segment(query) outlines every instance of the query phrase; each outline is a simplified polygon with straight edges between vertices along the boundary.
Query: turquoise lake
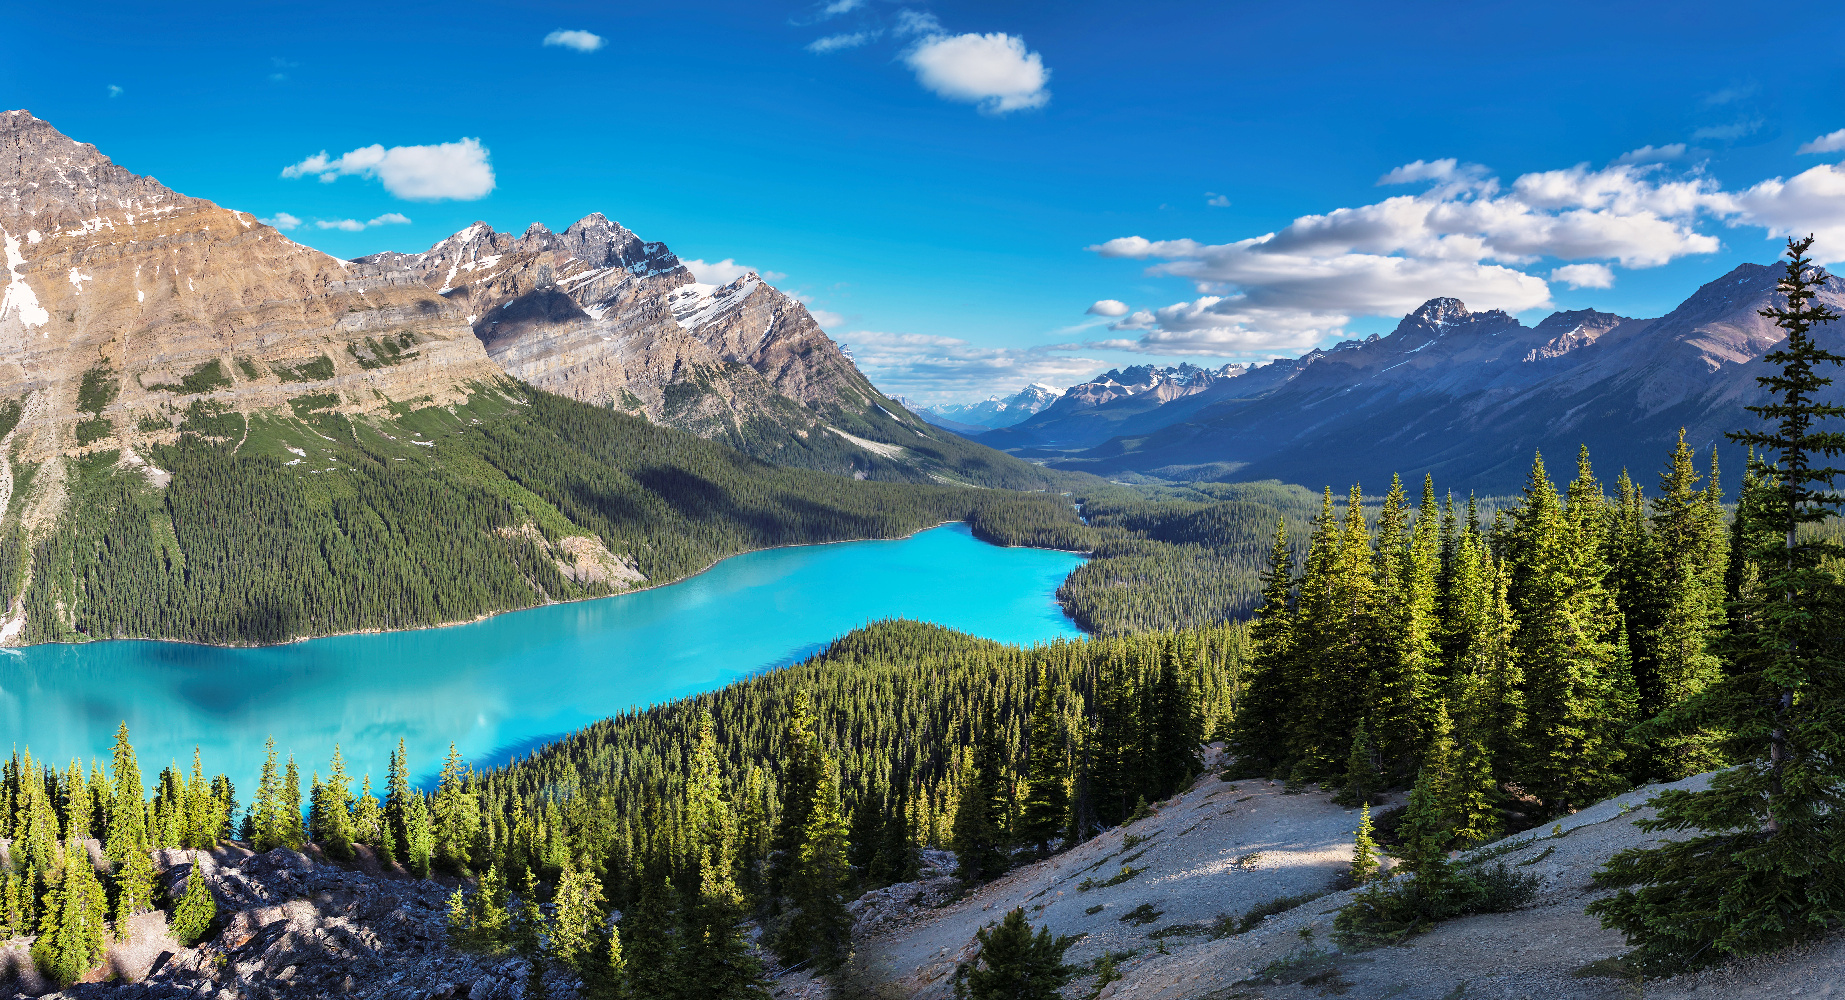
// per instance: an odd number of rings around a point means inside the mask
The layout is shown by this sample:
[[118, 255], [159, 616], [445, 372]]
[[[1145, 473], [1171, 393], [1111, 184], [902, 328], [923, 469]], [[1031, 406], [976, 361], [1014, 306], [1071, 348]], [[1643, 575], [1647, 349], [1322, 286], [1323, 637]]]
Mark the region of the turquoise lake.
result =
[[1082, 634], [1056, 603], [1053, 592], [1083, 557], [1061, 551], [989, 546], [957, 522], [901, 539], [775, 549], [736, 556], [687, 581], [638, 593], [502, 614], [476, 623], [424, 630], [330, 637], [262, 648], [230, 648], [138, 640], [0, 650], [0, 732], [6, 742], [62, 767], [73, 757], [106, 759], [118, 722], [127, 720], [148, 784], [173, 759], [189, 769], [194, 744], [202, 749], [206, 773], [228, 772], [246, 805], [253, 793], [265, 739], [296, 755], [304, 781], [316, 768], [324, 775], [336, 741], [355, 780], [368, 771], [381, 792], [388, 755], [400, 737], [407, 741], [413, 774], [426, 778], [438, 769], [451, 741], [475, 765], [495, 764], [605, 716], [711, 689], [815, 652], [828, 641], [871, 621], [899, 617], [923, 620], [1002, 641], [1029, 644]]

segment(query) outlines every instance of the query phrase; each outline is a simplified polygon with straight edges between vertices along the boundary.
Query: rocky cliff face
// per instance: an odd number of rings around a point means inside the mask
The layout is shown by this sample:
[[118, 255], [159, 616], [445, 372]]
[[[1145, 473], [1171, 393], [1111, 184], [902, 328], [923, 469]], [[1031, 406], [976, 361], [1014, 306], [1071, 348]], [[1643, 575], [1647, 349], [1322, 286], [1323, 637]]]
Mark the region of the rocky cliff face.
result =
[[90, 145], [73, 141], [25, 111], [0, 112], [0, 233], [7, 259], [4, 299], [0, 304], [0, 397], [23, 401], [14, 459], [35, 463], [87, 451], [118, 449], [131, 458], [136, 443], [171, 439], [190, 412], [289, 410], [291, 400], [314, 396], [318, 407], [365, 413], [414, 399], [459, 399], [467, 385], [501, 375], [469, 328], [463, 309], [416, 282], [363, 269], [294, 243], [252, 216], [182, 195], [115, 165]]
[[752, 424], [765, 420], [801, 434], [818, 429], [826, 412], [839, 406], [863, 412], [877, 393], [798, 302], [749, 273], [722, 287], [698, 283], [663, 243], [647, 242], [600, 214], [591, 214], [558, 234], [537, 223], [517, 238], [479, 222], [419, 254], [379, 254], [352, 262], [367, 274], [413, 277], [462, 310], [490, 357], [509, 373], [538, 387], [592, 403], [619, 408], [710, 437], [743, 435]]

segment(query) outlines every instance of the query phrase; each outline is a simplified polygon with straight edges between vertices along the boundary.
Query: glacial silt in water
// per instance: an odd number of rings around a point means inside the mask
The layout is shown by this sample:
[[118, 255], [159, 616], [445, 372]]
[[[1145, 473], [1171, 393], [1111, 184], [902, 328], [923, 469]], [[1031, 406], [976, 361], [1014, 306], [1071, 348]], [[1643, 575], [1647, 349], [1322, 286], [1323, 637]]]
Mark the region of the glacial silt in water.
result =
[[480, 622], [435, 629], [330, 637], [259, 649], [138, 641], [36, 646], [0, 652], [0, 740], [61, 767], [74, 756], [106, 760], [117, 724], [127, 720], [148, 782], [173, 760], [189, 770], [194, 743], [202, 748], [207, 774], [226, 771], [236, 784], [240, 803], [251, 802], [265, 738], [273, 735], [282, 754], [295, 753], [303, 777], [325, 769], [337, 741], [355, 781], [367, 771], [381, 794], [387, 756], [405, 738], [414, 774], [426, 778], [437, 770], [451, 740], [471, 763], [494, 764], [607, 715], [704, 691], [817, 651], [824, 643], [868, 622], [898, 617], [929, 621], [994, 639], [1028, 644], [1081, 634], [1055, 603], [1054, 591], [1082, 557], [1063, 552], [987, 545], [954, 523], [903, 539], [775, 549], [736, 556], [691, 579], [645, 592], [503, 614]]

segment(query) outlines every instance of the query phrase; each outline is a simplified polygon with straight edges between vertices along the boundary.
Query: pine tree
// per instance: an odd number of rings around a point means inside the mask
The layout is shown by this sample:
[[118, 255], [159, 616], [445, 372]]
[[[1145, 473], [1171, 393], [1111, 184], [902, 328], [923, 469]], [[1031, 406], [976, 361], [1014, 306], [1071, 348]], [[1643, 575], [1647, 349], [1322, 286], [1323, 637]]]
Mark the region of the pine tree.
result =
[[323, 843], [328, 856], [336, 860], [350, 860], [355, 856], [353, 850], [354, 833], [350, 805], [349, 782], [340, 748], [336, 742], [331, 762], [329, 779], [318, 785], [314, 806], [317, 819], [317, 835]]
[[[1294, 675], [1296, 623], [1292, 602], [1293, 558], [1284, 520], [1278, 519], [1268, 566], [1262, 578], [1262, 598], [1250, 626], [1250, 679], [1239, 711], [1234, 715], [1227, 745], [1236, 762], [1235, 769], [1239, 776], [1254, 777], [1272, 773], [1283, 766], [1290, 738], [1297, 679]], [[1328, 489], [1324, 518], [1330, 518], [1331, 495]]]
[[196, 856], [186, 880], [186, 887], [174, 911], [170, 933], [184, 945], [191, 948], [206, 935], [217, 916], [216, 901], [207, 884], [203, 868], [204, 861]]
[[[1656, 541], [1651, 581], [1654, 610], [1642, 644], [1651, 660], [1637, 675], [1640, 718], [1651, 718], [1705, 689], [1723, 674], [1714, 647], [1725, 623], [1723, 575], [1728, 563], [1725, 517], [1714, 467], [1708, 488], [1700, 489], [1693, 455], [1682, 430], [1666, 471], [1661, 473], [1661, 496], [1653, 502], [1652, 530]], [[1715, 747], [1719, 733], [1708, 731], [1662, 736], [1646, 749], [1649, 776], [1672, 781], [1717, 768], [1723, 763]]]
[[[703, 1000], [739, 1000], [768, 996], [761, 964], [751, 952], [738, 926], [744, 914], [744, 898], [734, 879], [733, 854], [735, 837], [733, 815], [724, 789], [713, 719], [705, 712], [699, 722], [686, 789], [685, 820], [688, 853], [695, 863], [698, 888], [683, 916], [684, 941], [682, 946], [683, 994]], [[809, 814], [810, 825], [823, 809], [837, 809], [837, 802], [817, 804]], [[794, 871], [799, 886], [810, 872], [805, 862]], [[803, 836], [803, 852], [814, 845], [812, 829]], [[808, 904], [804, 896], [796, 899], [804, 917]]]
[[265, 743], [265, 760], [260, 776], [256, 799], [252, 807], [254, 826], [253, 849], [260, 853], [288, 844], [288, 832], [281, 778], [277, 771], [278, 756], [272, 736]]
[[1368, 734], [1366, 720], [1361, 719], [1354, 734], [1348, 757], [1343, 786], [1337, 798], [1338, 803], [1346, 805], [1367, 805], [1388, 785], [1382, 774], [1376, 749]]
[[112, 755], [113, 786], [106, 851], [108, 857], [119, 865], [136, 852], [150, 847], [145, 806], [145, 790], [135, 753], [129, 738], [129, 731], [125, 721], [119, 726]]
[[771, 843], [765, 889], [773, 904], [787, 893], [787, 883], [800, 858], [808, 817], [824, 774], [824, 755], [806, 696], [802, 695], [792, 708], [781, 735], [780, 756], [784, 766], [780, 781], [780, 808]]
[[510, 937], [515, 954], [526, 961], [528, 970], [524, 995], [529, 1000], [539, 1000], [549, 995], [545, 975], [550, 956], [546, 946], [547, 922], [542, 908], [536, 876], [528, 870], [513, 916]]
[[567, 867], [560, 876], [553, 897], [553, 914], [551, 922], [550, 950], [553, 957], [576, 971], [580, 977], [587, 978], [592, 965], [605, 957], [597, 951], [596, 930], [604, 918], [602, 886], [592, 873]]
[[1437, 512], [1432, 479], [1425, 479], [1422, 507], [1413, 529], [1408, 529], [1404, 492], [1400, 479], [1394, 478], [1379, 519], [1377, 550], [1379, 651], [1370, 684], [1368, 713], [1374, 720], [1372, 736], [1383, 756], [1402, 775], [1415, 768], [1427, 740], [1435, 694], [1437, 654], [1434, 622], [1436, 577], [1439, 570]]
[[817, 971], [830, 972], [838, 968], [849, 953], [851, 918], [847, 911], [845, 894], [852, 878], [846, 852], [846, 830], [839, 797], [838, 780], [829, 763], [823, 763], [823, 776], [816, 789], [801, 839], [799, 863], [789, 879], [788, 897], [795, 911], [774, 944], [784, 963], [810, 962]]
[[436, 844], [435, 833], [425, 801], [421, 795], [411, 791], [402, 807], [405, 815], [407, 854], [404, 860], [408, 870], [418, 877], [426, 877], [430, 874]]
[[466, 772], [466, 766], [455, 744], [451, 742], [436, 791], [431, 800], [435, 841], [435, 864], [446, 872], [464, 873], [471, 867], [474, 843], [477, 836], [480, 811], [477, 795], [471, 790]]
[[1162, 800], [1185, 789], [1203, 769], [1204, 720], [1196, 690], [1188, 682], [1177, 635], [1166, 638], [1161, 644], [1160, 660], [1148, 686], [1150, 706], [1142, 726], [1144, 752], [1147, 760], [1140, 792]]
[[1059, 838], [1068, 825], [1068, 774], [1066, 738], [1061, 713], [1057, 704], [1057, 691], [1048, 665], [1041, 665], [1030, 721], [1027, 754], [1027, 790], [1018, 832], [1020, 841], [1036, 845], [1040, 856], [1046, 854], [1051, 843]]
[[1360, 822], [1354, 841], [1354, 854], [1350, 869], [1351, 879], [1354, 885], [1363, 886], [1377, 878], [1381, 867], [1378, 848], [1373, 834], [1374, 830], [1369, 807], [1367, 803], [1361, 806]]
[[1451, 722], [1445, 710], [1438, 712], [1431, 741], [1397, 830], [1404, 843], [1403, 858], [1417, 870], [1440, 859], [1454, 841], [1454, 819], [1449, 810], [1458, 755], [1453, 740]]
[[978, 727], [973, 752], [957, 803], [952, 830], [952, 847], [957, 856], [957, 876], [970, 884], [989, 880], [1003, 873], [1010, 861], [1004, 849], [1006, 839], [1005, 818], [1006, 810], [1005, 787], [1007, 770], [1001, 736], [993, 716], [989, 712]]
[[368, 845], [378, 852], [378, 860], [381, 865], [388, 867], [392, 860], [385, 847], [387, 841], [384, 835], [383, 814], [379, 804], [371, 789], [369, 773], [363, 777], [360, 792], [354, 802], [352, 813], [352, 838], [354, 842]]
[[1597, 615], [1613, 616], [1601, 583], [1600, 527], [1602, 514], [1585, 459], [1579, 465], [1579, 477], [1571, 486], [1572, 502], [1566, 510], [1537, 457], [1507, 539], [1511, 575], [1509, 595], [1514, 617], [1513, 654], [1525, 678], [1525, 723], [1516, 772], [1524, 786], [1555, 812], [1599, 798], [1618, 784], [1619, 749], [1612, 742], [1621, 722], [1604, 716], [1613, 646], [1599, 631]]
[[645, 879], [637, 900], [630, 912], [624, 912], [620, 922], [629, 991], [634, 998], [676, 998], [682, 995], [679, 991], [683, 965], [680, 952], [680, 933], [675, 890], [663, 873]]
[[1823, 463], [1845, 453], [1845, 434], [1822, 429], [1823, 421], [1845, 416], [1845, 407], [1816, 400], [1831, 380], [1818, 374], [1819, 366], [1845, 364], [1845, 359], [1816, 345], [1813, 328], [1840, 317], [1814, 299], [1823, 278], [1806, 255], [1813, 239], [1789, 240], [1785, 272], [1777, 287], [1787, 304], [1761, 311], [1785, 331], [1787, 341], [1763, 358], [1781, 372], [1759, 378], [1772, 401], [1749, 409], [1772, 424], [1772, 430], [1734, 433], [1730, 439], [1764, 449], [1777, 459], [1764, 484], [1768, 502], [1745, 505], [1738, 515], [1761, 519], [1738, 529], [1761, 585], [1744, 588], [1732, 617], [1744, 623], [1727, 648], [1732, 666], [1722, 678], [1669, 710], [1667, 723], [1682, 732], [1713, 728], [1729, 733], [1722, 748], [1734, 766], [1713, 776], [1703, 792], [1667, 791], [1652, 800], [1658, 815], [1639, 824], [1644, 830], [1701, 830], [1691, 838], [1619, 853], [1597, 874], [1597, 882], [1620, 891], [1589, 906], [1589, 912], [1626, 935], [1642, 968], [1667, 969], [1708, 964], [1732, 956], [1769, 951], [1821, 936], [1845, 909], [1845, 864], [1839, 857], [1842, 821], [1838, 805], [1845, 793], [1845, 663], [1838, 643], [1845, 593], [1825, 562], [1845, 555], [1837, 544], [1801, 535], [1800, 529], [1840, 510], [1833, 483], [1840, 471]]
[[306, 842], [303, 820], [301, 785], [298, 769], [292, 752], [288, 758], [281, 790], [281, 806], [282, 810], [281, 825], [284, 846], [299, 850]]
[[64, 809], [64, 823], [65, 839], [86, 839], [89, 835], [91, 799], [81, 765], [73, 758], [68, 767], [65, 779], [66, 799]]
[[1053, 937], [1048, 928], [1041, 928], [1034, 937], [1022, 907], [1009, 911], [997, 926], [990, 925], [976, 932], [978, 955], [957, 972], [955, 994], [957, 1000], [1058, 1000], [1062, 987], [1075, 972], [1063, 963], [1063, 955], [1074, 939]]
[[599, 959], [581, 973], [583, 982], [579, 995], [584, 1000], [630, 1000], [628, 968], [619, 929], [615, 927], [608, 927], [600, 932], [600, 944], [597, 949]]
[[408, 764], [404, 739], [400, 738], [398, 745], [389, 758], [385, 807], [387, 850], [389, 856], [407, 865], [410, 856], [408, 806], [412, 794], [408, 782]]
[[[66, 848], [63, 860], [63, 878], [47, 897], [38, 938], [32, 946], [32, 954], [40, 969], [50, 978], [62, 985], [74, 983], [101, 963], [106, 953], [108, 904], [107, 893], [91, 866], [87, 850], [73, 840]], [[118, 739], [118, 747], [127, 743], [125, 726]]]
[[1338, 776], [1343, 770], [1355, 724], [1368, 713], [1374, 690], [1373, 669], [1379, 644], [1377, 571], [1359, 487], [1354, 485], [1348, 495], [1342, 523], [1332, 521], [1330, 492], [1310, 550], [1299, 594], [1299, 634], [1303, 647], [1317, 652], [1304, 660], [1295, 694], [1301, 708], [1291, 733], [1292, 780], [1302, 780]]
[[129, 918], [136, 914], [152, 910], [158, 885], [158, 874], [150, 853], [139, 851], [129, 856], [118, 879], [115, 920], [118, 936], [125, 940], [128, 936]]

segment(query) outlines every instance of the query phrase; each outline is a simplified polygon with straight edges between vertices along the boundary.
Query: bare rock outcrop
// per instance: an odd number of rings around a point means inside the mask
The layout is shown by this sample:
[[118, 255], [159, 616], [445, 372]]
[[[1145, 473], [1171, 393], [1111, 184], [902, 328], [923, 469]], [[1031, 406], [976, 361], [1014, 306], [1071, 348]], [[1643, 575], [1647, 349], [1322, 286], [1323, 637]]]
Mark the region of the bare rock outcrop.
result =
[[458, 308], [420, 283], [379, 274], [300, 245], [250, 215], [178, 193], [114, 164], [91, 145], [74, 141], [25, 111], [0, 112], [0, 236], [5, 246], [4, 302], [0, 302], [0, 398], [40, 400], [20, 426], [17, 457], [25, 462], [173, 437], [191, 409], [289, 412], [292, 399], [313, 398], [317, 407], [356, 413], [382, 411], [397, 401], [460, 401], [470, 385], [502, 378]]

